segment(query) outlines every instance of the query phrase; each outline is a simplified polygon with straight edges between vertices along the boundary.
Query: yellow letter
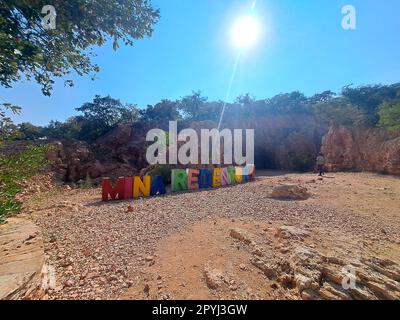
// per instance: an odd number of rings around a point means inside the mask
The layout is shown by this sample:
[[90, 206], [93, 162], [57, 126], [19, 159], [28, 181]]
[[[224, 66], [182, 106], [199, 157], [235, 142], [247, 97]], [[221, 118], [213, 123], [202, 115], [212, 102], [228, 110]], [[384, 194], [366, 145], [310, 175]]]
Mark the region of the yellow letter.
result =
[[213, 188], [221, 187], [221, 178], [222, 168], [215, 168], [213, 171]]
[[242, 183], [243, 179], [243, 171], [242, 167], [236, 167], [235, 170], [235, 177], [236, 183]]
[[149, 197], [150, 194], [151, 180], [150, 176], [144, 176], [143, 178], [143, 182], [142, 179], [140, 177], [136, 176], [134, 177], [133, 190], [133, 196], [134, 198], [138, 198], [140, 193], [144, 196], [142, 197]]

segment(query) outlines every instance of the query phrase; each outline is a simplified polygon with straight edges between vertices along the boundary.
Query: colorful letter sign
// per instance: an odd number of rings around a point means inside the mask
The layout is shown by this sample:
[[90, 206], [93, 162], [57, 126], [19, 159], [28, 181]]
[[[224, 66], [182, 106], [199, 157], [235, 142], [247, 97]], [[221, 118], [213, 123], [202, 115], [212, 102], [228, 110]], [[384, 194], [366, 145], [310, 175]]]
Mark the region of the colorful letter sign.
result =
[[[206, 169], [186, 169], [176, 169], [171, 171], [171, 186], [172, 192], [213, 188], [217, 188], [222, 186], [233, 185], [237, 183], [245, 183], [255, 179], [255, 167], [250, 165], [250, 168], [235, 167]], [[103, 178], [102, 185], [102, 201], [130, 199], [135, 198], [162, 195], [166, 194], [166, 189], [162, 177], [158, 176], [153, 177], [147, 176], [141, 177], [136, 176], [132, 177], [122, 177], [118, 178], [114, 185], [109, 178]]]

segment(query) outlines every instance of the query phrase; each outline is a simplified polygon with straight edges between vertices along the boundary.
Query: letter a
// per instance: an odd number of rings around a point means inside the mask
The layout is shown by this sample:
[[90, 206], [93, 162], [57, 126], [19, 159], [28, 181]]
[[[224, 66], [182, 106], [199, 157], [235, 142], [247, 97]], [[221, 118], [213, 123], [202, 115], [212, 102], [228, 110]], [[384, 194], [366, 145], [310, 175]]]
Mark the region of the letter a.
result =
[[342, 14], [344, 14], [345, 15], [342, 20], [342, 28], [345, 30], [356, 30], [356, 10], [354, 6], [350, 5], [347, 5], [342, 8]]

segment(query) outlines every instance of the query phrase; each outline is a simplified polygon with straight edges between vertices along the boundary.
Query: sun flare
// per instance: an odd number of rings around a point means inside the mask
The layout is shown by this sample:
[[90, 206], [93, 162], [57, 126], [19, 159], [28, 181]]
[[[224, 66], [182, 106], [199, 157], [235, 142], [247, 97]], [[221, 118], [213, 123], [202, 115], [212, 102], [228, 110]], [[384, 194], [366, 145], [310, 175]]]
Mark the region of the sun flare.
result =
[[232, 41], [234, 46], [238, 48], [247, 48], [252, 47], [256, 44], [259, 39], [261, 29], [259, 20], [255, 16], [251, 15], [245, 15], [237, 19], [233, 26], [231, 31], [231, 35]]

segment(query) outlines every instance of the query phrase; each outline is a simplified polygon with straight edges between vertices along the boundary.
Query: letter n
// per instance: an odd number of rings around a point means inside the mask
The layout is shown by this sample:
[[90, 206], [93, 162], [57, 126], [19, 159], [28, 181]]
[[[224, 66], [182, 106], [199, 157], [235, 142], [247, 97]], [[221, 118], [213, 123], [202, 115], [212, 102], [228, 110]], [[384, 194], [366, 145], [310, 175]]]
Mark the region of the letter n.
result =
[[142, 179], [140, 177], [136, 176], [135, 176], [133, 181], [133, 196], [134, 198], [138, 198], [141, 193], [143, 196], [144, 197], [149, 197], [150, 193], [151, 183], [151, 177], [149, 176], [144, 176], [143, 178], [143, 182]]

